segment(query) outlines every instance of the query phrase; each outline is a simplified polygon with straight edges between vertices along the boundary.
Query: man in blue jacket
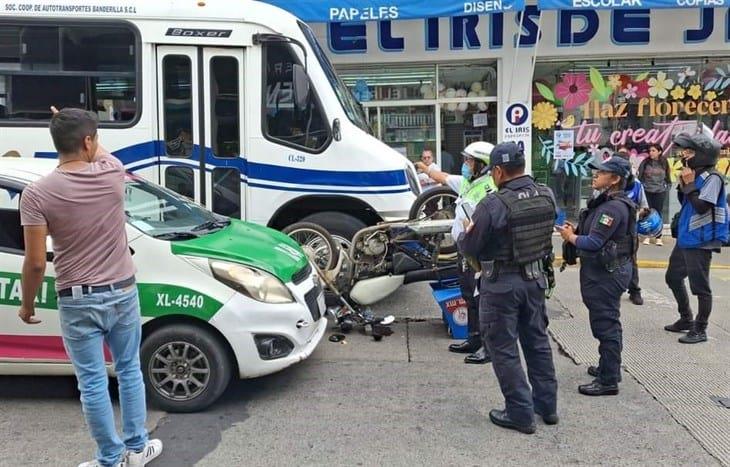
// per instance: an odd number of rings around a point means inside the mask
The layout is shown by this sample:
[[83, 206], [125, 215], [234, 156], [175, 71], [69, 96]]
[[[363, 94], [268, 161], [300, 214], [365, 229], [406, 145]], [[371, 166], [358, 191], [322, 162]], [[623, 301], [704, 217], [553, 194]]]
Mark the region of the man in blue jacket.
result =
[[[672, 324], [665, 326], [665, 330], [673, 332], [690, 331], [678, 340], [682, 343], [692, 344], [707, 341], [706, 329], [712, 308], [712, 292], [710, 286], [710, 270], [713, 252], [719, 252], [722, 245], [728, 241], [728, 208], [722, 176], [714, 170], [721, 148], [720, 144], [705, 134], [680, 134], [674, 139], [674, 144], [681, 149], [681, 155], [683, 166], [678, 187], [678, 195], [681, 206], [676, 231], [677, 242], [671, 254], [665, 278], [677, 301], [680, 319]], [[691, 292], [698, 298], [698, 313], [694, 321], [684, 278], [689, 278]]]

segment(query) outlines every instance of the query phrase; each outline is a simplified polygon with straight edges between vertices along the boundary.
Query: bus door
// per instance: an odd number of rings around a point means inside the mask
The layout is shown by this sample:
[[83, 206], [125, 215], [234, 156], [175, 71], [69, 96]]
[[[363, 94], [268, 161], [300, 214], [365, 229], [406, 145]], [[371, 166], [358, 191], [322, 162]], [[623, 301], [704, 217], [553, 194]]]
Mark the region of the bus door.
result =
[[161, 146], [158, 151], [160, 167], [160, 184], [199, 203], [203, 203], [203, 189], [200, 170], [204, 165], [204, 158], [201, 158], [200, 143], [201, 130], [200, 125], [200, 105], [198, 63], [198, 52], [196, 47], [170, 46], [157, 46], [159, 138]]
[[159, 151], [160, 175], [162, 185], [190, 198], [219, 214], [238, 218], [245, 217], [242, 209], [245, 191], [241, 188], [245, 175], [245, 161], [242, 156], [243, 130], [243, 50], [179, 46], [157, 46], [159, 133], [162, 147]]
[[204, 109], [204, 136], [207, 167], [204, 184], [205, 202], [206, 207], [216, 213], [235, 218], [245, 218], [245, 197], [244, 180], [246, 175], [244, 153], [244, 82], [244, 49], [228, 49], [204, 48], [202, 53]]

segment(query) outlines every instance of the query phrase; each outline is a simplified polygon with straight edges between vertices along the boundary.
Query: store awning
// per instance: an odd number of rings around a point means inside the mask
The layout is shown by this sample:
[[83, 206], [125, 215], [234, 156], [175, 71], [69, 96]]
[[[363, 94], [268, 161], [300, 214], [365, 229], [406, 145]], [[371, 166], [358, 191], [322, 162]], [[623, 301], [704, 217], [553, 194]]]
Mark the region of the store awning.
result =
[[261, 0], [267, 3], [272, 4], [290, 12], [305, 22], [356, 22], [369, 21], [415, 19], [433, 17], [446, 17], [477, 14], [481, 15], [511, 11], [520, 11], [524, 9], [525, 0], [393, 0], [381, 3], [370, 0]]
[[540, 10], [577, 10], [618, 9], [627, 10], [650, 9], [688, 9], [726, 7], [730, 6], [730, 0], [538, 0], [538, 6]]

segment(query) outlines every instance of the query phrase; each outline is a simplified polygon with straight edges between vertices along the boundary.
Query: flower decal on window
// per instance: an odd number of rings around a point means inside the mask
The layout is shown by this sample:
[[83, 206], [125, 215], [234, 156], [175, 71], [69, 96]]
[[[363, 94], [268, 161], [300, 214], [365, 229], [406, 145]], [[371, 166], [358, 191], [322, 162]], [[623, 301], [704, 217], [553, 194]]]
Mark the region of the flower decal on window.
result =
[[621, 75], [616, 74], [608, 76], [608, 80], [607, 82], [608, 86], [615, 90], [616, 89], [620, 88], [622, 85]]
[[548, 130], [553, 128], [555, 123], [558, 119], [558, 115], [557, 110], [553, 104], [548, 102], [539, 102], [533, 108], [532, 122], [534, 127], [541, 130]]
[[562, 100], [564, 109], [569, 110], [575, 109], [589, 100], [592, 87], [583, 74], [568, 73], [564, 75], [562, 82], [557, 84], [555, 88], [555, 93], [556, 97]]
[[702, 89], [700, 85], [699, 84], [695, 84], [691, 86], [690, 86], [688, 92], [687, 90], [687, 94], [691, 97], [696, 100], [700, 98], [702, 94]]
[[664, 100], [669, 94], [669, 90], [673, 88], [674, 84], [674, 80], [667, 78], [666, 73], [660, 70], [655, 78], [653, 77], [648, 80], [649, 90], [649, 95], [652, 97], [658, 97]]
[[714, 101], [717, 97], [717, 93], [714, 91], [708, 91], [705, 95], [705, 100], [710, 101]]
[[638, 86], [630, 82], [629, 82], [621, 91], [626, 99], [633, 99], [637, 98]]
[[685, 67], [683, 70], [678, 73], [678, 83], [681, 84], [685, 82], [685, 81], [689, 81], [694, 77], [696, 76], [696, 71], [693, 70], [689, 67]]
[[679, 86], [676, 86], [671, 92], [670, 94], [672, 98], [676, 100], [680, 100], [684, 99], [685, 95], [685, 89]]

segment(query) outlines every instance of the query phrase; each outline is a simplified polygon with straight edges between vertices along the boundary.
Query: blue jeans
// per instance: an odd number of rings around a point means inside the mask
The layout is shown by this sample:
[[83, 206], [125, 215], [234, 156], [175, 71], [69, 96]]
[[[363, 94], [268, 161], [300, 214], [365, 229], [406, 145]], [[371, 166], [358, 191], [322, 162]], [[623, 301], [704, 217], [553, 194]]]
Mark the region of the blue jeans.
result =
[[[145, 389], [140, 365], [139, 352], [141, 336], [141, 321], [137, 288], [133, 287], [126, 289], [85, 295], [80, 298], [60, 297], [58, 301], [61, 327], [65, 346], [73, 364], [78, 381], [84, 415], [90, 431], [97, 444], [97, 459], [103, 466], [113, 466], [121, 461], [126, 450], [141, 452], [149, 438], [145, 427], [146, 415]], [[103, 342], [107, 344], [111, 352], [118, 380], [124, 441], [117, 434], [108, 386], [108, 377], [105, 363]]]

